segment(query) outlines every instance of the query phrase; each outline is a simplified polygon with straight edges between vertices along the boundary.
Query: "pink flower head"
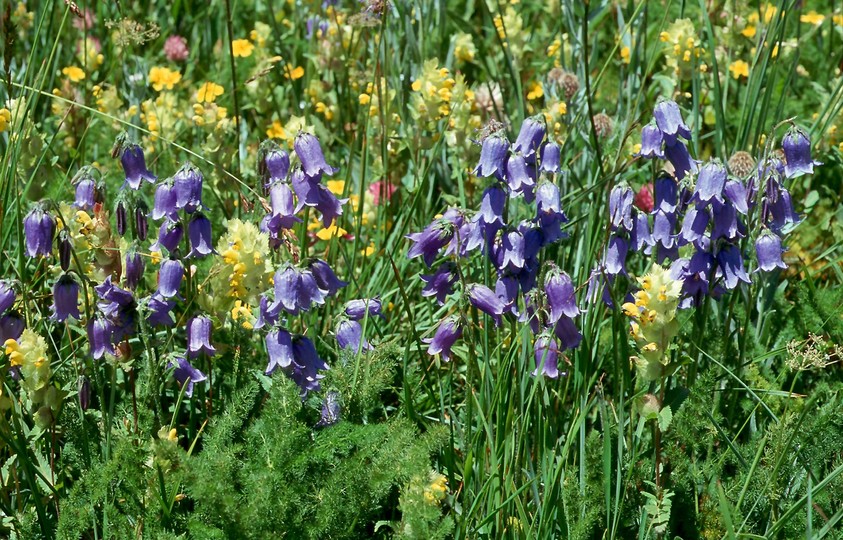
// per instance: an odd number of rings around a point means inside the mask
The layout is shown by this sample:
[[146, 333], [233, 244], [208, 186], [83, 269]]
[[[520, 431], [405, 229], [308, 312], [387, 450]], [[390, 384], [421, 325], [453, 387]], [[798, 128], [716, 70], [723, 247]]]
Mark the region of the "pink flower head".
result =
[[379, 206], [382, 195], [388, 203], [397, 188], [394, 185], [384, 181], [378, 181], [371, 184], [368, 189], [369, 193], [371, 193], [373, 197], [373, 203]]
[[185, 61], [188, 57], [189, 51], [186, 40], [182, 36], [176, 35], [171, 35], [166, 39], [164, 46], [164, 51], [168, 60], [176, 62], [180, 62]]

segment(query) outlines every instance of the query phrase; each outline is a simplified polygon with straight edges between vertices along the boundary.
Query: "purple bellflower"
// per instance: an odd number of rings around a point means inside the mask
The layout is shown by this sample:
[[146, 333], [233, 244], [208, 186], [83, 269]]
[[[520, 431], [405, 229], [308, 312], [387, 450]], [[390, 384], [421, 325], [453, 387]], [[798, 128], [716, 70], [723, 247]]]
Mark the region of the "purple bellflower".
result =
[[484, 285], [480, 284], [469, 284], [467, 289], [469, 300], [476, 308], [490, 316], [494, 321], [496, 326], [500, 326], [502, 322], [502, 316], [506, 309], [505, 303], [490, 289]]
[[295, 137], [294, 144], [294, 149], [301, 163], [305, 175], [312, 178], [324, 174], [331, 176], [339, 170], [327, 164], [319, 140], [313, 135], [305, 132], [301, 132]]
[[446, 297], [453, 291], [453, 287], [457, 280], [456, 267], [452, 262], [447, 262], [440, 265], [433, 274], [420, 276], [425, 285], [421, 293], [423, 297], [435, 296], [439, 305], [444, 305]]
[[184, 357], [176, 357], [176, 364], [170, 363], [168, 367], [175, 367], [173, 375], [181, 388], [185, 387], [185, 395], [192, 397], [195, 384], [203, 382], [207, 380], [207, 376], [194, 366]]
[[188, 344], [187, 349], [188, 355], [193, 358], [203, 353], [213, 357], [217, 352], [211, 343], [212, 322], [208, 317], [202, 316], [192, 318], [188, 323], [187, 328], [187, 338]]
[[785, 269], [788, 266], [783, 262], [782, 257], [784, 250], [782, 247], [781, 239], [775, 234], [769, 231], [765, 231], [756, 239], [755, 246], [758, 263], [758, 270], [766, 272], [770, 272], [777, 268]]
[[138, 190], [143, 180], [152, 183], [157, 179], [146, 167], [144, 154], [142, 148], [136, 144], [128, 144], [122, 148], [122, 152], [120, 157], [122, 166], [125, 174], [125, 182], [132, 190]]
[[184, 267], [180, 260], [174, 259], [167, 259], [161, 263], [159, 271], [159, 279], [157, 292], [164, 298], [171, 298], [178, 295], [184, 273]]
[[188, 235], [190, 242], [191, 249], [186, 256], [189, 258], [201, 258], [215, 252], [212, 242], [211, 222], [203, 213], [196, 213], [192, 218], [188, 226]]
[[451, 349], [453, 345], [462, 334], [462, 329], [458, 316], [454, 315], [444, 319], [437, 328], [433, 338], [427, 338], [422, 340], [429, 345], [427, 352], [432, 356], [440, 354], [443, 361], [450, 361]]
[[537, 116], [528, 118], [523, 121], [517, 138], [515, 142], [512, 146], [512, 151], [520, 153], [527, 160], [534, 161], [534, 158], [544, 139], [546, 132], [546, 128], [543, 116], [539, 115]]
[[24, 232], [26, 246], [28, 256], [33, 258], [39, 256], [49, 256], [52, 251], [53, 238], [55, 234], [56, 224], [54, 218], [39, 204], [32, 209], [23, 220]]
[[278, 368], [285, 370], [289, 369], [294, 361], [293, 354], [293, 350], [292, 337], [289, 332], [282, 328], [275, 328], [266, 335], [265, 342], [269, 360], [265, 373], [270, 375]]
[[474, 174], [480, 177], [487, 177], [494, 176], [499, 179], [503, 179], [505, 168], [506, 159], [509, 151], [509, 142], [504, 136], [497, 134], [492, 134], [484, 139], [482, 143], [480, 160], [478, 165], [475, 169]]
[[383, 317], [382, 310], [382, 304], [379, 298], [374, 298], [370, 299], [358, 299], [352, 300], [346, 303], [344, 313], [352, 320], [358, 321], [366, 317], [373, 317], [378, 316]]
[[79, 285], [70, 274], [64, 273], [56, 282], [53, 288], [53, 295], [52, 318], [59, 322], [63, 322], [69, 317], [79, 320], [81, 316], [78, 305], [79, 291]]
[[802, 130], [797, 128], [791, 128], [782, 139], [782, 147], [785, 157], [785, 177], [792, 178], [806, 174], [812, 174], [815, 163], [811, 157], [811, 144], [810, 140]]
[[341, 318], [336, 328], [335, 333], [338, 345], [342, 349], [351, 349], [355, 354], [359, 354], [363, 351], [374, 349], [363, 336], [363, 330], [361, 325], [358, 321]]
[[559, 348], [556, 339], [551, 336], [544, 334], [536, 338], [534, 345], [534, 355], [536, 364], [536, 368], [532, 373], [533, 376], [538, 375], [540, 368], [542, 375], [552, 379], [559, 378], [559, 373], [557, 364], [559, 352]]

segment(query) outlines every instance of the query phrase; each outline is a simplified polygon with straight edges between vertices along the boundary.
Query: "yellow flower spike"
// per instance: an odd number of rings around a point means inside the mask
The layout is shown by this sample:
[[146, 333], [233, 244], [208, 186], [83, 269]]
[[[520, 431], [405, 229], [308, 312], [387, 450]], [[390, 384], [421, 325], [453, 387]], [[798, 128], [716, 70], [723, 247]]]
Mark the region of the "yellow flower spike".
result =
[[630, 51], [630, 47], [626, 46], [625, 46], [620, 49], [620, 55], [623, 63], [625, 64], [629, 64], [631, 59]]
[[625, 315], [637, 319], [640, 315], [640, 311], [637, 305], [629, 302], [622, 304], [622, 308]]

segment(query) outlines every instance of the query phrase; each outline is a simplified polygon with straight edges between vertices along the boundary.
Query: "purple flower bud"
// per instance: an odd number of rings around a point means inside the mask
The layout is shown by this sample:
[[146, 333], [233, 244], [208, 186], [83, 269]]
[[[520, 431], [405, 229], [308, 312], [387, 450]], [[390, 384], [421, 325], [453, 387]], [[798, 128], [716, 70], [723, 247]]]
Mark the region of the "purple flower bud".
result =
[[301, 132], [295, 137], [294, 144], [294, 149], [302, 165], [302, 169], [307, 177], [315, 177], [323, 173], [331, 177], [338, 170], [327, 164], [319, 140], [313, 135], [305, 132]]
[[432, 265], [440, 249], [441, 249], [450, 242], [454, 235], [454, 225], [443, 218], [434, 221], [427, 227], [422, 232], [409, 234], [406, 237], [415, 243], [408, 252], [408, 258], [412, 259], [413, 257], [421, 256], [428, 267]]
[[674, 100], [663, 100], [658, 103], [654, 110], [654, 117], [659, 130], [661, 131], [668, 146], [673, 145], [676, 140], [677, 135], [689, 140], [691, 137], [691, 131], [684, 122], [679, 107]]
[[64, 322], [68, 317], [72, 317], [78, 321], [81, 317], [78, 306], [79, 286], [70, 274], [63, 273], [53, 286], [53, 295], [52, 318], [58, 322]]
[[91, 393], [91, 389], [90, 380], [84, 375], [80, 375], [77, 379], [77, 390], [78, 402], [82, 411], [87, 411], [90, 405]]
[[573, 349], [577, 347], [582, 340], [582, 334], [581, 334], [572, 320], [566, 317], [561, 317], [554, 327], [554, 333], [559, 340], [564, 349]]
[[518, 137], [512, 147], [513, 152], [519, 152], [524, 158], [529, 160], [534, 157], [541, 144], [544, 139], [546, 132], [546, 127], [542, 116], [528, 118], [524, 120], [521, 126]]
[[175, 322], [171, 312], [175, 305], [175, 301], [166, 299], [158, 293], [154, 293], [145, 300], [145, 308], [148, 314], [146, 321], [153, 326], [160, 326], [169, 327], [174, 326]]
[[811, 159], [811, 144], [810, 140], [802, 130], [794, 127], [789, 130], [782, 140], [782, 146], [785, 156], [785, 174], [787, 178], [792, 178], [806, 174], [813, 174], [813, 168], [816, 163]]
[[624, 182], [613, 187], [610, 193], [609, 205], [610, 219], [611, 226], [613, 231], [619, 228], [630, 232], [633, 226], [632, 213], [632, 207], [634, 196], [632, 189]]
[[319, 421], [314, 427], [327, 427], [338, 423], [341, 419], [341, 408], [340, 404], [339, 393], [334, 391], [330, 391], [326, 395], [323, 401], [321, 411], [321, 416]]
[[311, 391], [319, 392], [320, 388], [319, 380], [325, 377], [317, 372], [320, 370], [329, 370], [327, 364], [319, 357], [314, 345], [309, 339], [303, 336], [297, 336], [293, 338], [293, 344], [294, 362], [291, 371], [287, 371], [289, 376], [302, 390], [302, 396], [306, 397], [307, 393]]
[[457, 280], [456, 268], [454, 264], [450, 262], [446, 262], [439, 266], [433, 275], [424, 275], [420, 276], [425, 285], [421, 293], [423, 297], [435, 296], [439, 305], [444, 305], [445, 299], [453, 291], [453, 286]]
[[747, 215], [749, 207], [749, 199], [747, 191], [743, 183], [737, 180], [730, 180], [725, 183], [724, 192], [726, 197], [731, 203], [737, 211], [743, 215]]
[[145, 268], [145, 263], [140, 253], [133, 247], [126, 253], [125, 262], [125, 270], [124, 274], [125, 284], [130, 290], [135, 290], [142, 279]]
[[295, 224], [303, 221], [295, 215], [293, 193], [289, 185], [285, 182], [278, 181], [273, 183], [269, 191], [271, 210], [268, 226], [269, 230], [278, 233], [281, 228], [286, 229], [291, 229]]
[[542, 147], [540, 171], [554, 174], [559, 172], [561, 169], [560, 165], [561, 159], [561, 151], [560, 147], [556, 142], [550, 141]]
[[664, 140], [662, 132], [655, 123], [650, 123], [642, 128], [642, 135], [641, 148], [637, 156], [648, 158], [657, 158], [664, 159], [665, 156], [662, 148]]
[[109, 322], [102, 318], [97, 317], [90, 320], [87, 326], [87, 331], [91, 354], [94, 359], [101, 359], [106, 353], [114, 356], [115, 352], [111, 341], [112, 335], [112, 327]]
[[145, 180], [151, 183], [158, 178], [148, 170], [145, 163], [144, 153], [140, 146], [136, 144], [129, 144], [122, 149], [121, 162], [126, 178], [125, 182], [132, 190], [139, 190], [142, 181]]
[[504, 302], [490, 289], [484, 285], [480, 284], [469, 284], [467, 289], [469, 300], [476, 308], [490, 316], [494, 321], [496, 326], [500, 326], [502, 322], [502, 315], [506, 309]]
[[737, 286], [739, 281], [747, 283], [751, 282], [749, 277], [745, 270], [742, 256], [738, 247], [732, 245], [728, 245], [721, 248], [716, 257], [719, 267], [719, 272], [723, 277], [726, 288], [730, 290]]
[[199, 170], [188, 161], [177, 171], [173, 177], [173, 187], [176, 197], [176, 209], [183, 209], [188, 213], [192, 213], [203, 206], [202, 201], [203, 176]]
[[116, 230], [120, 236], [125, 236], [127, 229], [128, 224], [127, 221], [127, 215], [126, 202], [123, 200], [119, 200], [117, 204], [115, 212], [116, 222]]
[[271, 375], [277, 368], [288, 369], [294, 363], [292, 337], [287, 331], [282, 328], [277, 328], [267, 334], [265, 341], [269, 362], [265, 371], [266, 375]]
[[165, 181], [158, 184], [154, 196], [153, 210], [151, 216], [153, 219], [158, 220], [165, 217], [172, 221], [179, 221], [177, 210], [177, 194], [171, 181]]
[[694, 200], [698, 201], [705, 204], [715, 200], [722, 203], [724, 201], [723, 192], [726, 182], [728, 174], [725, 168], [721, 163], [714, 161], [708, 163], [701, 169], [697, 178]]
[[207, 376], [198, 369], [191, 365], [187, 359], [183, 357], [176, 357], [176, 364], [170, 363], [167, 368], [175, 367], [173, 375], [180, 387], [186, 386], [185, 395], [192, 397], [195, 383], [203, 382], [207, 380]]
[[65, 272], [69, 269], [72, 256], [73, 247], [68, 232], [63, 229], [58, 233], [58, 248], [60, 265], [61, 269]]
[[211, 222], [203, 213], [196, 213], [191, 220], [188, 226], [188, 234], [191, 248], [187, 255], [187, 259], [196, 257], [201, 258], [215, 252], [212, 242]]
[[135, 231], [137, 240], [144, 241], [148, 238], [148, 223], [147, 216], [148, 208], [143, 201], [138, 201], [135, 210]]
[[0, 280], [0, 315], [5, 314], [6, 311], [11, 308], [16, 300], [16, 294], [8, 281], [4, 280]]
[[493, 134], [484, 139], [482, 143], [481, 152], [479, 163], [474, 172], [474, 174], [480, 177], [487, 177], [494, 176], [502, 180], [505, 169], [505, 164], [509, 149], [509, 142], [503, 135]]
[[628, 243], [626, 239], [618, 236], [612, 236], [609, 242], [605, 259], [605, 265], [606, 273], [610, 275], [627, 274], [625, 266], [628, 249]]
[[373, 348], [362, 335], [362, 326], [355, 320], [350, 320], [342, 318], [337, 326], [335, 333], [338, 345], [342, 349], [351, 349], [355, 354], [359, 354], [363, 351], [370, 350]]
[[268, 178], [265, 185], [268, 186], [275, 182], [283, 180], [287, 178], [290, 168], [290, 159], [288, 154], [282, 149], [276, 146], [265, 154], [263, 161]]
[[548, 263], [548, 270], [545, 275], [544, 288], [550, 310], [548, 323], [555, 323], [563, 316], [571, 318], [576, 317], [580, 312], [577, 306], [574, 286], [570, 277], [557, 266], [552, 263]]
[[17, 340], [21, 336], [25, 326], [25, 322], [22, 316], [18, 313], [13, 311], [3, 315], [0, 318], [0, 341], [4, 342], [9, 339]]
[[537, 375], [540, 369], [542, 375], [552, 379], [558, 378], [559, 374], [557, 363], [559, 351], [558, 345], [556, 341], [553, 337], [543, 334], [537, 338], [534, 344], [534, 355], [536, 364], [536, 368], [532, 373], [533, 377]]
[[674, 171], [674, 175], [678, 180], [682, 180], [688, 172], [696, 172], [697, 168], [697, 163], [692, 159], [688, 150], [684, 143], [680, 142], [676, 142], [675, 144], [666, 146], [665, 154], [668, 161], [673, 165]]
[[462, 330], [458, 316], [451, 316], [446, 318], [441, 322], [432, 338], [423, 339], [423, 342], [429, 344], [427, 353], [432, 356], [440, 354], [443, 361], [450, 361], [451, 348], [456, 341], [462, 334]]
[[52, 251], [52, 244], [56, 226], [55, 221], [51, 215], [44, 211], [43, 207], [39, 204], [32, 209], [23, 220], [24, 230], [27, 252], [28, 256], [33, 258], [39, 256], [49, 256]]
[[308, 263], [308, 267], [314, 278], [319, 288], [326, 292], [327, 297], [333, 296], [342, 288], [347, 286], [347, 282], [339, 280], [331, 268], [326, 262], [319, 259], [311, 259]]
[[777, 268], [785, 269], [787, 266], [782, 259], [782, 255], [785, 250], [782, 247], [781, 239], [775, 234], [765, 230], [756, 240], [755, 245], [758, 263], [758, 269], [765, 272], [770, 272]]
[[160, 226], [157, 241], [149, 248], [153, 251], [161, 251], [162, 247], [166, 249], [168, 253], [173, 253], [179, 245], [183, 237], [183, 225], [179, 222], [170, 222], [166, 221]]
[[382, 308], [382, 304], [379, 298], [375, 298], [371, 299], [357, 299], [347, 302], [345, 306], [345, 314], [352, 320], [358, 321], [368, 316], [369, 317], [381, 316], [383, 319]]
[[157, 292], [164, 298], [170, 298], [178, 295], [184, 273], [184, 267], [180, 260], [172, 259], [167, 259], [161, 263], [159, 271], [159, 279]]

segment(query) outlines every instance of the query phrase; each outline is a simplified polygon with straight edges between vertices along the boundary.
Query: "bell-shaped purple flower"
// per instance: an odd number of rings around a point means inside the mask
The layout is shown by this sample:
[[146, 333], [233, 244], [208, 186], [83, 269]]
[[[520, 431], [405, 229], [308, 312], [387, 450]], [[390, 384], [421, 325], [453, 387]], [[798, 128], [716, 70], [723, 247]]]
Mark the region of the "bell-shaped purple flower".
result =
[[147, 313], [146, 322], [153, 326], [158, 326], [171, 327], [176, 324], [172, 314], [172, 310], [175, 306], [175, 301], [167, 299], [157, 293], [154, 293], [143, 301], [144, 308]]
[[714, 240], [721, 238], [725, 238], [729, 240], [733, 240], [739, 237], [743, 236], [741, 232], [741, 225], [737, 218], [737, 213], [735, 207], [728, 201], [722, 204], [715, 202], [712, 206], [712, 218], [713, 226], [711, 235], [711, 239]]
[[172, 259], [167, 259], [162, 262], [159, 271], [159, 279], [157, 292], [165, 299], [177, 296], [179, 291], [184, 273], [184, 267], [180, 260]]
[[441, 322], [432, 338], [423, 339], [423, 342], [429, 344], [427, 353], [432, 356], [440, 354], [443, 361], [450, 361], [451, 347], [462, 334], [462, 329], [458, 316], [454, 315], [446, 318]]
[[533, 376], [538, 375], [540, 368], [542, 375], [552, 379], [559, 378], [559, 373], [557, 365], [558, 357], [560, 351], [556, 340], [551, 336], [544, 334], [536, 338], [534, 345], [534, 355], [536, 364], [536, 368], [532, 373]]
[[480, 177], [487, 177], [494, 176], [501, 180], [505, 172], [505, 164], [509, 149], [509, 142], [504, 136], [497, 134], [492, 134], [484, 139], [482, 143], [480, 160], [478, 165], [475, 169], [474, 174]]
[[202, 316], [192, 318], [188, 323], [187, 328], [187, 336], [188, 344], [187, 349], [188, 355], [193, 358], [203, 353], [213, 357], [217, 352], [211, 343], [211, 339], [212, 323], [209, 317]]
[[480, 223], [484, 226], [487, 235], [493, 234], [498, 230], [504, 226], [503, 215], [506, 203], [506, 195], [503, 190], [498, 185], [493, 185], [485, 190], [482, 197], [480, 210], [478, 214]]
[[172, 181], [163, 181], [157, 185], [156, 190], [154, 195], [153, 208], [151, 215], [152, 219], [159, 220], [165, 217], [172, 221], [178, 221], [177, 195]]
[[11, 308], [16, 300], [16, 293], [8, 281], [4, 280], [0, 280], [0, 315], [5, 314], [5, 312]]
[[184, 232], [181, 222], [174, 222], [164, 221], [160, 227], [157, 241], [149, 248], [153, 251], [161, 251], [162, 247], [166, 249], [168, 253], [173, 253], [178, 247], [183, 237]]
[[211, 222], [203, 213], [196, 213], [191, 220], [188, 226], [188, 235], [191, 248], [187, 255], [187, 259], [196, 257], [201, 258], [215, 252], [212, 242]]
[[195, 384], [203, 382], [207, 380], [207, 376], [194, 366], [184, 357], [176, 357], [176, 364], [170, 363], [169, 367], [175, 367], [173, 375], [180, 387], [185, 387], [185, 395], [192, 397]]
[[677, 207], [679, 199], [678, 183], [672, 178], [664, 175], [656, 179], [653, 192], [654, 196], [654, 206], [653, 211], [661, 210], [667, 213], [673, 213]]
[[58, 238], [58, 249], [60, 266], [63, 272], [67, 272], [70, 266], [72, 256], [73, 248], [70, 236], [67, 230], [62, 229], [57, 236]]
[[627, 240], [619, 236], [613, 235], [609, 242], [605, 259], [605, 267], [606, 273], [613, 276], [620, 274], [626, 275], [627, 273], [625, 266], [629, 246]]
[[269, 191], [271, 211], [268, 222], [268, 228], [277, 234], [280, 229], [291, 229], [297, 223], [303, 221], [295, 216], [294, 199], [290, 185], [285, 182], [278, 181], [272, 184]]
[[654, 214], [654, 221], [652, 237], [655, 243], [667, 249], [673, 248], [676, 243], [676, 240], [673, 233], [675, 228], [677, 218], [675, 214], [666, 212], [658, 209]]
[[806, 174], [813, 174], [813, 168], [815, 164], [811, 157], [811, 144], [810, 140], [802, 130], [797, 128], [791, 128], [782, 139], [782, 147], [785, 157], [785, 174], [787, 178], [792, 178]]
[[446, 262], [439, 266], [433, 275], [422, 275], [420, 276], [425, 285], [421, 293], [423, 297], [435, 296], [439, 304], [443, 306], [447, 296], [453, 291], [453, 287], [457, 280], [456, 268], [454, 264], [450, 262]]
[[294, 336], [293, 343], [294, 362], [291, 371], [287, 371], [288, 376], [299, 386], [302, 392], [304, 398], [308, 392], [321, 390], [319, 381], [325, 376], [318, 373], [321, 370], [329, 370], [328, 365], [319, 357], [314, 345], [309, 339], [304, 336]]
[[709, 213], [704, 209], [700, 210], [696, 205], [691, 205], [686, 212], [680, 233], [680, 237], [684, 243], [691, 243], [698, 244], [705, 234], [709, 223]]
[[379, 298], [374, 298], [370, 299], [358, 299], [352, 300], [346, 303], [344, 313], [352, 320], [358, 321], [366, 317], [372, 317], [379, 316], [383, 318], [382, 309], [382, 304]]
[[296, 137], [294, 141], [294, 149], [301, 163], [305, 174], [310, 177], [315, 177], [323, 173], [331, 177], [338, 170], [327, 164], [319, 141], [314, 135], [304, 132], [300, 132]]
[[641, 148], [638, 155], [645, 158], [657, 158], [664, 159], [664, 153], [663, 149], [664, 137], [662, 132], [655, 123], [649, 123], [642, 128], [641, 141]]
[[746, 188], [742, 182], [738, 180], [730, 180], [726, 182], [723, 191], [728, 201], [733, 205], [737, 212], [741, 213], [743, 215], [747, 215], [749, 208], [749, 197]]
[[614, 186], [610, 193], [609, 205], [610, 223], [613, 230], [622, 229], [630, 232], [633, 226], [632, 213], [634, 194], [631, 188], [625, 182]]
[[514, 197], [521, 193], [529, 201], [532, 197], [532, 189], [535, 185], [535, 168], [528, 165], [524, 157], [519, 154], [512, 154], [506, 162], [505, 168], [506, 172], [505, 178], [510, 190], [510, 197]]
[[135, 290], [142, 279], [145, 268], [145, 263], [140, 253], [133, 247], [126, 253], [124, 269], [124, 277], [126, 287], [132, 290]]
[[519, 283], [517, 278], [511, 275], [505, 275], [497, 280], [495, 284], [495, 294], [504, 303], [504, 313], [510, 313], [517, 317], [519, 316], [517, 301], [518, 301]]
[[288, 154], [284, 150], [276, 146], [266, 152], [263, 158], [263, 162], [265, 169], [267, 180], [265, 185], [268, 186], [275, 182], [285, 180], [289, 174], [290, 166], [290, 159]]
[[563, 317], [555, 324], [554, 333], [564, 349], [573, 349], [579, 346], [579, 345], [582, 340], [582, 335], [572, 320], [567, 317]]
[[649, 226], [649, 222], [647, 214], [640, 212], [636, 212], [633, 222], [633, 228], [630, 234], [630, 247], [635, 251], [642, 252], [655, 245]]
[[542, 147], [540, 167], [540, 171], [554, 174], [559, 172], [561, 169], [561, 148], [555, 141], [550, 141]]
[[5, 343], [6, 340], [11, 339], [16, 340], [20, 338], [25, 327], [25, 322], [23, 318], [19, 313], [13, 311], [0, 316], [0, 342]]
[[726, 169], [722, 164], [716, 161], [712, 161], [703, 166], [698, 175], [696, 183], [696, 187], [694, 195], [694, 200], [706, 204], [714, 200], [722, 203], [724, 201], [723, 192], [728, 176]]
[[677, 140], [674, 144], [665, 146], [665, 156], [669, 162], [673, 165], [674, 171], [674, 175], [678, 180], [682, 180], [689, 172], [695, 172], [697, 169], [697, 164], [692, 158], [685, 144]]
[[520, 153], [525, 159], [532, 161], [543, 141], [546, 133], [546, 127], [542, 115], [525, 119], [522, 124], [517, 138], [515, 142], [512, 146], [512, 151]]
[[274, 279], [275, 302], [280, 304], [286, 311], [292, 314], [308, 311], [313, 304], [323, 304], [326, 296], [326, 291], [320, 289], [314, 276], [309, 270], [301, 271], [292, 265], [288, 264], [276, 272]]
[[81, 317], [78, 306], [79, 290], [79, 285], [70, 274], [64, 273], [55, 283], [53, 289], [53, 295], [52, 318], [59, 322], [63, 322], [69, 317], [79, 320]]
[[454, 228], [453, 224], [443, 218], [434, 221], [422, 231], [418, 233], [412, 233], [406, 236], [409, 239], [415, 243], [408, 251], [408, 258], [411, 259], [421, 255], [427, 267], [431, 266], [438, 254], [439, 250], [449, 243], [454, 235]]
[[555, 323], [564, 316], [571, 318], [576, 317], [580, 312], [577, 306], [576, 300], [575, 289], [571, 278], [557, 266], [552, 263], [548, 263], [548, 269], [545, 275], [544, 289], [547, 299], [548, 306], [550, 309], [548, 323]]
[[335, 333], [338, 345], [342, 349], [351, 349], [355, 354], [359, 354], [363, 351], [370, 350], [373, 348], [363, 336], [361, 324], [355, 320], [350, 320], [342, 318], [339, 322], [336, 328]]
[[132, 190], [138, 190], [143, 180], [153, 183], [158, 178], [147, 169], [144, 154], [142, 148], [136, 144], [129, 144], [123, 147], [121, 157], [121, 162], [125, 175], [125, 182]]
[[341, 413], [340, 396], [338, 392], [334, 391], [328, 391], [322, 403], [320, 419], [318, 423], [314, 427], [322, 428], [337, 424], [341, 419]]
[[97, 201], [97, 188], [96, 181], [91, 175], [84, 175], [79, 178], [75, 185], [75, 198], [74, 207], [84, 210], [91, 210]]
[[203, 177], [199, 169], [187, 161], [174, 175], [173, 178], [173, 187], [176, 197], [176, 208], [180, 210], [182, 209], [189, 213], [193, 213], [202, 206], [202, 199]]
[[308, 268], [312, 274], [319, 288], [326, 292], [326, 296], [330, 297], [335, 295], [339, 289], [346, 286], [347, 282], [339, 280], [331, 268], [326, 262], [319, 259], [311, 259], [308, 263]]
[[738, 247], [731, 245], [726, 245], [718, 252], [716, 257], [719, 267], [719, 272], [723, 277], [726, 288], [730, 290], [735, 288], [741, 280], [746, 283], [751, 283], [749, 276], [745, 270], [742, 256]]
[[688, 140], [691, 138], [691, 132], [688, 126], [684, 122], [679, 107], [675, 101], [669, 100], [662, 100], [655, 106], [654, 113], [655, 120], [658, 128], [662, 133], [665, 140], [669, 146], [674, 144], [678, 135]]
[[90, 320], [87, 326], [87, 331], [91, 354], [94, 359], [100, 359], [106, 354], [114, 355], [115, 353], [111, 340], [112, 336], [112, 327], [110, 323], [103, 318], [97, 317]]
[[294, 361], [292, 338], [289, 332], [282, 328], [275, 328], [265, 336], [265, 342], [269, 360], [265, 373], [270, 376], [278, 367], [284, 370], [290, 369]]
[[786, 226], [800, 221], [800, 217], [794, 210], [793, 204], [789, 193], [786, 189], [782, 188], [776, 195], [774, 199], [765, 201], [765, 223], [773, 230], [779, 232]]
[[785, 269], [788, 266], [783, 262], [782, 255], [784, 251], [779, 236], [769, 231], [765, 231], [756, 239], [755, 246], [758, 263], [758, 269], [765, 272], [770, 272], [777, 268]]
[[517, 230], [510, 230], [503, 233], [501, 245], [501, 259], [498, 268], [501, 270], [507, 270], [511, 272], [517, 272], [524, 268], [526, 262], [525, 255], [525, 239], [522, 233]]
[[39, 204], [34, 207], [23, 220], [24, 234], [28, 257], [49, 256], [52, 251], [53, 238], [55, 234], [56, 224], [54, 218]]
[[502, 315], [506, 309], [504, 302], [490, 289], [486, 286], [481, 284], [469, 284], [467, 289], [469, 300], [476, 308], [490, 316], [494, 321], [496, 326], [500, 326], [502, 322]]

